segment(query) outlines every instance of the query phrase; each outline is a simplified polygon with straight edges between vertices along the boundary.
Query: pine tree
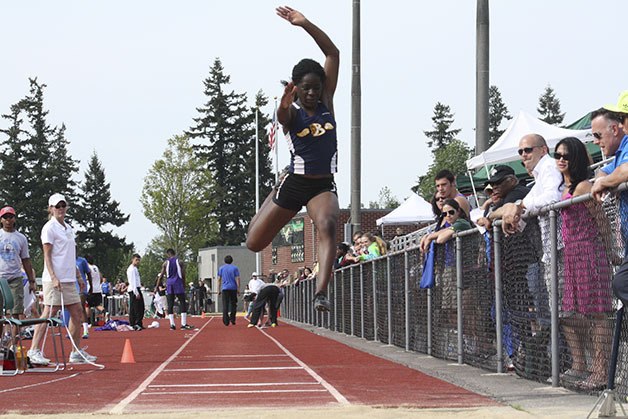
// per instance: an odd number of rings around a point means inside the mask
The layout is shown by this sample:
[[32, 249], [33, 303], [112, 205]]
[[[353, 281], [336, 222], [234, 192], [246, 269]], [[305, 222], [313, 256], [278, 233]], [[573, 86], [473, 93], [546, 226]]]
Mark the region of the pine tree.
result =
[[459, 140], [454, 140], [446, 146], [434, 152], [434, 159], [426, 174], [419, 177], [418, 184], [411, 188], [416, 193], [420, 194], [425, 200], [429, 201], [432, 197], [435, 191], [434, 177], [440, 170], [447, 169], [457, 176], [466, 172], [466, 161], [471, 157], [471, 151], [465, 143]]
[[133, 246], [126, 243], [125, 238], [121, 238], [104, 228], [110, 226], [119, 227], [127, 223], [130, 217], [121, 211], [119, 202], [111, 199], [110, 183], [106, 181], [105, 172], [95, 151], [90, 160], [87, 170], [84, 174], [84, 181], [80, 185], [80, 191], [77, 198], [77, 202], [72, 211], [74, 220], [81, 226], [77, 232], [77, 242], [81, 253], [92, 255], [102, 272], [113, 272], [119, 263], [119, 257], [131, 251]]
[[[0, 130], [7, 137], [3, 144], [0, 154], [0, 206], [12, 206], [16, 211], [20, 222], [24, 218], [25, 210], [29, 205], [31, 197], [31, 191], [29, 187], [32, 175], [28, 163], [28, 144], [25, 138], [22, 128], [21, 109], [16, 105], [12, 105], [10, 114], [1, 116], [10, 122], [9, 128]], [[23, 233], [28, 234], [21, 226], [17, 226]]]
[[[19, 212], [20, 230], [25, 233], [30, 242], [31, 252], [36, 253], [41, 247], [39, 233], [47, 220], [48, 197], [53, 193], [58, 192], [65, 194], [67, 200], [71, 204], [75, 186], [72, 176], [77, 169], [77, 162], [68, 155], [67, 144], [65, 137], [65, 126], [53, 127], [47, 121], [48, 112], [44, 107], [44, 90], [47, 85], [38, 83], [36, 79], [29, 79], [30, 85], [29, 94], [17, 103], [11, 106], [11, 113], [3, 117], [11, 122], [10, 128], [1, 131], [8, 136], [4, 144], [8, 154], [3, 157], [12, 162], [4, 169], [0, 182], [12, 185], [13, 190], [23, 192], [22, 198], [16, 195], [12, 198], [7, 195], [5, 199], [13, 199]], [[14, 168], [13, 182], [7, 177]]]
[[401, 205], [400, 201], [393, 194], [389, 187], [385, 186], [380, 190], [378, 197], [378, 201], [369, 201], [369, 209], [395, 209]]
[[491, 147], [505, 131], [504, 129], [500, 129], [503, 119], [511, 120], [512, 116], [509, 114], [507, 106], [503, 103], [500, 91], [495, 85], [489, 87], [489, 142], [488, 147]]
[[450, 129], [454, 121], [454, 115], [451, 111], [450, 107], [439, 102], [437, 102], [434, 109], [434, 115], [432, 118], [434, 130], [432, 131], [424, 131], [425, 136], [428, 137], [427, 145], [431, 148], [433, 153], [437, 150], [447, 145], [453, 141], [461, 130], [462, 129]]
[[[51, 158], [48, 162], [47, 172], [48, 172], [49, 185], [52, 193], [58, 192], [64, 195], [69, 202], [75, 203], [75, 197], [77, 182], [72, 178], [74, 173], [78, 172], [78, 161], [74, 159], [69, 155], [67, 147], [69, 143], [65, 137], [66, 128], [64, 123], [59, 128], [55, 129], [55, 133], [50, 142], [49, 154]], [[72, 212], [72, 218], [74, 218], [73, 211]]]
[[[231, 77], [225, 74], [220, 59], [215, 59], [208, 78], [204, 80], [204, 93], [209, 100], [201, 107], [197, 108], [200, 116], [194, 119], [196, 125], [191, 127], [188, 134], [196, 143], [196, 152], [214, 179], [214, 186], [210, 193], [209, 200], [215, 207], [212, 214], [218, 226], [217, 242], [210, 244], [236, 245], [244, 241], [247, 224], [254, 213], [255, 194], [254, 190], [255, 180], [254, 148], [255, 131], [254, 122], [255, 118], [254, 109], [246, 105], [247, 95], [227, 90]], [[266, 179], [262, 178], [262, 184], [269, 190], [270, 168], [267, 151], [260, 154], [260, 168], [264, 168]], [[268, 101], [262, 96], [258, 95], [256, 106]], [[260, 133], [264, 132], [261, 119], [260, 124]]]
[[566, 113], [561, 113], [560, 100], [556, 97], [555, 92], [548, 84], [543, 94], [539, 98], [539, 106], [537, 110], [540, 116], [540, 119], [549, 124], [554, 125], [562, 124]]

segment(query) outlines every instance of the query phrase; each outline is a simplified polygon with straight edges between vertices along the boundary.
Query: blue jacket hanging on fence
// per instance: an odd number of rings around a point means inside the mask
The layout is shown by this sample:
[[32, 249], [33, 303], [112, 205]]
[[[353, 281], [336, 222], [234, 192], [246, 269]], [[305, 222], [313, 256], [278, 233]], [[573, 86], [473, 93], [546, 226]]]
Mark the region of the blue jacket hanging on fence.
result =
[[433, 240], [430, 244], [429, 249], [424, 258], [424, 262], [421, 281], [419, 285], [421, 289], [432, 288], [434, 285], [434, 256], [435, 250], [434, 248], [435, 244]]

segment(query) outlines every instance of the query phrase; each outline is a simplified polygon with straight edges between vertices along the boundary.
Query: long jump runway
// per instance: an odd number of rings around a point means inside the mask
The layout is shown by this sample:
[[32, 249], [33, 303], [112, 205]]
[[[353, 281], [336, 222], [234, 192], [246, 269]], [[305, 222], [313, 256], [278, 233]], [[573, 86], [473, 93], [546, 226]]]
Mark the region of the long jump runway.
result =
[[[404, 366], [367, 354], [338, 342], [283, 323], [277, 328], [246, 328], [247, 322], [239, 317], [237, 325], [225, 327], [219, 317], [202, 319], [194, 318], [189, 322], [200, 328], [196, 331], [169, 330], [167, 321], [160, 321], [162, 327], [138, 332], [92, 332], [89, 341], [89, 352], [98, 356], [105, 369], [99, 370], [86, 364], [52, 374], [28, 373], [15, 377], [2, 377], [0, 381], [1, 413], [110, 413], [114, 414], [174, 411], [193, 411], [245, 407], [326, 407], [346, 405], [433, 408], [496, 406], [492, 400]], [[126, 338], [131, 340], [136, 364], [121, 364], [120, 359]]]

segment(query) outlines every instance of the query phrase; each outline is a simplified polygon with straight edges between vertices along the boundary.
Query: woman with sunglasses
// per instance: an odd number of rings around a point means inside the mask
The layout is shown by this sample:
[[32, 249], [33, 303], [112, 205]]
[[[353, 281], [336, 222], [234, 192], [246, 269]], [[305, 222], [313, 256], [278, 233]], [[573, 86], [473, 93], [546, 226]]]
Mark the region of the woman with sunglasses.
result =
[[[430, 202], [434, 216], [435, 216], [436, 222], [432, 231], [435, 232], [446, 226], [445, 225], [445, 221], [441, 214], [444, 202], [447, 199], [440, 192], [436, 191], [432, 198]], [[421, 238], [420, 245], [420, 249], [428, 249], [430, 240], [428, 242], [428, 233]]]
[[[571, 353], [571, 368], [562, 374], [563, 380], [576, 381], [576, 386], [590, 391], [602, 389], [606, 384], [606, 373], [611, 337], [611, 327], [607, 318], [612, 309], [611, 270], [602, 238], [596, 222], [603, 215], [592, 200], [565, 207], [561, 212], [562, 222], [564, 281], [561, 311], [561, 320], [567, 345]], [[589, 193], [592, 185], [589, 181], [591, 159], [583, 143], [576, 138], [568, 137], [558, 142], [554, 154], [557, 167], [563, 177], [564, 189], [561, 199], [568, 200], [577, 196]], [[593, 342], [590, 367], [587, 366], [587, 359], [585, 351], [587, 342]]]
[[[67, 309], [70, 315], [69, 331], [74, 344], [77, 345], [81, 338], [81, 325], [84, 315], [79, 294], [76, 286], [77, 280], [80, 285], [81, 291], [85, 289], [85, 285], [76, 267], [76, 246], [74, 232], [71, 226], [65, 221], [67, 208], [67, 203], [63, 195], [56, 193], [49, 198], [49, 220], [42, 229], [41, 236], [44, 254], [44, 270], [42, 276], [42, 281], [44, 297], [44, 309], [41, 318], [48, 318], [53, 313], [60, 309]], [[45, 325], [38, 325], [28, 355], [31, 361], [35, 364], [46, 365], [51, 361], [43, 356], [40, 346], [41, 339], [45, 331]], [[81, 349], [70, 352], [69, 363], [84, 363], [96, 361], [96, 357]]]
[[466, 213], [461, 208], [458, 202], [454, 199], [446, 199], [443, 204], [441, 213], [437, 221], [437, 225], [442, 225], [442, 228], [425, 236], [421, 243], [421, 250], [425, 253], [429, 248], [430, 242], [435, 241], [438, 245], [448, 241], [452, 238], [454, 233], [466, 230], [473, 228], [467, 217]]

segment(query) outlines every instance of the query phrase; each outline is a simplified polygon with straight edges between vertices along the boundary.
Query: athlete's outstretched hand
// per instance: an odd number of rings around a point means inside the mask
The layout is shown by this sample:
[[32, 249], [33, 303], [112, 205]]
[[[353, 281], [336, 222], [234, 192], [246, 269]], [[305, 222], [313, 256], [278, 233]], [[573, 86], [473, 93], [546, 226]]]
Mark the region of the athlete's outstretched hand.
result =
[[298, 26], [302, 26], [307, 20], [303, 14], [298, 11], [291, 8], [287, 6], [282, 6], [276, 8], [277, 15], [291, 23], [293, 25]]
[[280, 104], [280, 108], [287, 109], [291, 106], [294, 100], [294, 97], [296, 93], [296, 89], [297, 89], [293, 82], [288, 82], [284, 88], [284, 92], [281, 98]]

